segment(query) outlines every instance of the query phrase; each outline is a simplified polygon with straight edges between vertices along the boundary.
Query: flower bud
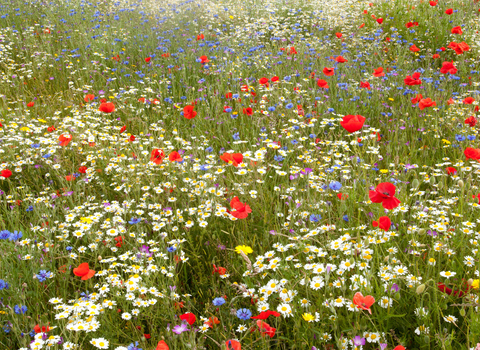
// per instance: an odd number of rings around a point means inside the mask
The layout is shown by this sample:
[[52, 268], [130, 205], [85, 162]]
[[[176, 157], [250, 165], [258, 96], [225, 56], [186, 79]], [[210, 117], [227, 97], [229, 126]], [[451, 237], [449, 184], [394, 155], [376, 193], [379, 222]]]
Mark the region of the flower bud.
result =
[[461, 180], [460, 179], [457, 183], [460, 188], [463, 188], [464, 186], [464, 182]]
[[102, 258], [99, 254], [98, 259], [99, 262], [100, 260], [101, 262]]
[[416, 293], [418, 294], [422, 294], [425, 290], [426, 287], [425, 284], [423, 284], [419, 285], [416, 289]]
[[421, 229], [417, 232], [421, 235], [424, 235], [426, 231], [425, 229]]
[[469, 278], [467, 282], [469, 286], [473, 286], [472, 285], [474, 281], [474, 280], [470, 278], [470, 280]]
[[463, 318], [466, 314], [465, 310], [463, 307], [460, 311], [460, 314]]

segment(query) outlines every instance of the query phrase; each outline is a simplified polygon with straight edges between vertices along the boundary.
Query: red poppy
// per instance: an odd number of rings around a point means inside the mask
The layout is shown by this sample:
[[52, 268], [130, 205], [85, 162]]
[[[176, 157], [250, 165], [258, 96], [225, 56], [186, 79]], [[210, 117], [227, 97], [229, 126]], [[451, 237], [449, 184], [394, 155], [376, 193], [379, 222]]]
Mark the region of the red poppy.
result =
[[73, 273], [77, 276], [81, 277], [82, 280], [87, 280], [91, 278], [95, 275], [95, 271], [89, 269], [89, 264], [87, 263], [83, 263], [78, 266], [78, 267], [73, 269]]
[[335, 68], [330, 68], [326, 67], [323, 69], [323, 73], [327, 76], [333, 76], [334, 74], [334, 72]]
[[87, 94], [86, 96], [85, 94], [84, 101], [88, 103], [89, 102], [94, 100], [95, 96], [94, 94]]
[[445, 61], [447, 62], [443, 62], [442, 67], [440, 70], [441, 73], [444, 74], [450, 73], [451, 74], [455, 74], [457, 73], [457, 69], [454, 65], [452, 60], [452, 62]]
[[360, 29], [364, 27], [365, 25], [365, 23], [362, 23], [359, 27]]
[[198, 36], [197, 34], [197, 41], [202, 40], [204, 39], [204, 35], [203, 34], [199, 34]]
[[71, 134], [63, 135], [64, 134], [60, 135], [58, 140], [59, 140], [60, 143], [58, 144], [61, 146], [67, 146], [72, 139], [72, 135]]
[[271, 78], [271, 82], [275, 82], [279, 81], [279, 77], [277, 76], [275, 76]]
[[209, 318], [208, 321], [205, 322], [205, 324], [212, 328], [214, 325], [219, 324], [220, 324], [220, 320], [217, 317], [213, 316]]
[[360, 82], [360, 87], [363, 88], [367, 88], [369, 91], [371, 88], [371, 86], [369, 82]]
[[468, 97], [464, 99], [463, 102], [465, 104], [471, 104], [476, 101], [475, 100], [475, 99], [471, 97]]
[[180, 317], [180, 318], [182, 321], [186, 321], [189, 325], [193, 325], [193, 322], [194, 324], [196, 320], [196, 316], [192, 313], [188, 312], [189, 313], [182, 314]]
[[463, 34], [463, 32], [460, 26], [458, 26], [453, 28], [452, 27], [451, 33], [454, 34], [459, 34], [459, 35]]
[[435, 54], [431, 57], [434, 59], [440, 58], [440, 55], [439, 54]]
[[[130, 143], [131, 142], [135, 141], [136, 137], [133, 135], [132, 134], [129, 138]], [[136, 158], [135, 155], [134, 158]]]
[[209, 61], [207, 56], [203, 55], [204, 56], [200, 56], [201, 63], [204, 64], [209, 62], [211, 61]]
[[336, 34], [337, 38], [341, 38], [342, 37], [342, 33], [337, 32]]
[[412, 26], [417, 26], [419, 25], [418, 22], [409, 22], [404, 25], [408, 28], [414, 27]]
[[406, 350], [405, 347], [401, 346], [403, 345], [399, 345], [397, 346], [392, 350]]
[[450, 175], [454, 175], [458, 172], [457, 171], [454, 167], [447, 167], [446, 170], [447, 174]]
[[102, 102], [99, 108], [99, 111], [106, 113], [111, 113], [115, 111], [115, 105], [113, 103], [109, 102], [104, 102], [103, 104]]
[[276, 328], [271, 327], [271, 326], [264, 322], [260, 320], [257, 320], [257, 325], [259, 328], [260, 333], [261, 331], [262, 336], [267, 335], [271, 338], [273, 338], [275, 334], [276, 330]]
[[335, 60], [337, 61], [335, 62], [342, 63], [348, 62], [348, 60], [347, 60], [343, 57], [342, 56], [338, 56]]
[[233, 95], [231, 92], [229, 92], [225, 94], [225, 98], [227, 99], [231, 99]]
[[263, 311], [258, 315], [250, 318], [253, 319], [260, 320], [264, 320], [268, 318], [270, 316], [280, 317], [280, 313], [273, 311], [269, 310], [267, 311]]
[[231, 162], [236, 168], [238, 165], [238, 164], [242, 163], [243, 159], [243, 154], [239, 153], [230, 153], [224, 152], [220, 157], [220, 159], [224, 160], [225, 162], [229, 163]]
[[416, 72], [410, 76], [406, 76], [405, 80], [404, 78], [404, 83], [407, 85], [411, 86], [416, 85], [421, 85], [422, 83], [420, 79], [419, 80], [421, 73], [417, 72]]
[[478, 200], [478, 204], [480, 204], [480, 193], [479, 193], [475, 196], [476, 195], [472, 195], [473, 200], [474, 199], [477, 198]]
[[251, 208], [245, 203], [240, 202], [237, 196], [236, 196], [231, 200], [230, 204], [231, 208], [235, 209], [236, 210], [231, 212], [231, 215], [238, 219], [242, 219], [247, 218], [248, 214], [252, 212]]
[[378, 24], [382, 24], [383, 22], [383, 18], [379, 18], [376, 20]]
[[373, 75], [376, 77], [380, 77], [385, 76], [385, 74], [383, 70], [383, 67], [378, 67], [380, 68], [375, 69]]
[[414, 104], [415, 104], [420, 101], [423, 97], [421, 94], [417, 94], [414, 98], [411, 99], [411, 103]]
[[198, 112], [194, 111], [194, 107], [192, 105], [188, 105], [183, 108], [184, 117], [187, 119], [192, 119], [198, 114], [196, 113]]
[[269, 79], [264, 77], [263, 77], [259, 79], [259, 84], [264, 85], [268, 83], [269, 81]]
[[317, 81], [317, 85], [321, 88], [329, 89], [327, 88], [329, 88], [328, 83], [328, 82], [322, 79], [318, 79]]
[[181, 162], [183, 160], [181, 156], [177, 151], [174, 151], [170, 153], [169, 157], [169, 161], [173, 162], [177, 161], [175, 162]]
[[152, 150], [151, 154], [150, 161], [153, 162], [158, 165], [162, 163], [164, 158], [165, 158], [165, 153], [160, 149], [156, 149], [156, 148]]
[[215, 263], [214, 265], [213, 263], [213, 270], [212, 275], [214, 275], [216, 271], [220, 276], [222, 276], [226, 274], [226, 268], [222, 267], [216, 267]]
[[79, 167], [78, 171], [80, 172], [78, 173], [82, 173], [85, 174], [88, 168], [85, 166], [81, 166], [82, 167]]
[[413, 52], [417, 52], [420, 51], [420, 48], [419, 48], [414, 44], [410, 46], [409, 50]]
[[146, 64], [147, 63], [151, 61], [151, 57], [146, 57], [145, 60]]
[[468, 147], [464, 150], [464, 155], [465, 155], [467, 160], [470, 159], [480, 160], [480, 149], [476, 149]]
[[115, 245], [116, 247], [120, 248], [123, 244], [123, 238], [122, 236], [118, 236], [113, 239], [117, 242]]
[[383, 230], [386, 231], [388, 231], [389, 230], [391, 226], [391, 222], [390, 218], [386, 216], [383, 216], [379, 218], [378, 221], [373, 221], [372, 226], [374, 227], [378, 227]]
[[374, 203], [382, 203], [383, 208], [391, 210], [399, 206], [400, 202], [395, 196], [396, 188], [393, 184], [388, 182], [384, 182], [379, 184], [374, 191], [369, 191], [369, 196], [370, 200]]
[[368, 295], [364, 297], [361, 292], [358, 292], [354, 295], [353, 302], [358, 308], [368, 311], [371, 315], [371, 311], [370, 307], [374, 304], [375, 300], [373, 296]]
[[343, 128], [350, 133], [360, 130], [363, 126], [366, 119], [366, 118], [360, 115], [346, 115], [345, 117], [344, 115], [342, 122], [340, 123]]
[[49, 326], [44, 326], [40, 327], [38, 324], [34, 326], [34, 330], [36, 334], [41, 333], [46, 333], [50, 331], [50, 330]]
[[289, 54], [294, 55], [294, 54], [298, 54], [298, 53], [295, 48], [295, 47], [292, 46], [290, 49]]
[[120, 129], [120, 133], [122, 133], [126, 130], [126, 126], [125, 125]]
[[226, 350], [241, 350], [241, 343], [239, 341], [235, 340], [228, 340], [225, 342], [226, 348]]
[[33, 107], [34, 106], [34, 102], [32, 101], [33, 102], [29, 102], [27, 105], [27, 107]]
[[431, 100], [430, 98], [428, 98], [420, 100], [419, 105], [420, 110], [422, 110], [429, 107], [436, 106], [436, 102]]
[[453, 9], [449, 8], [451, 9], [447, 9], [445, 12], [445, 14], [450, 15], [453, 13]]
[[337, 197], [341, 200], [344, 200], [348, 198], [348, 194], [337, 193]]
[[253, 115], [253, 109], [249, 107], [247, 108], [243, 108], [243, 114], [250, 116]]
[[159, 341], [155, 349], [156, 350], [168, 350], [170, 349], [164, 340], [160, 340], [162, 341]]
[[433, 1], [430, 1], [429, 3], [431, 7], [432, 5], [432, 7], [437, 5], [437, 2]]
[[3, 169], [0, 173], [0, 176], [6, 178], [8, 178], [12, 176], [12, 171], [11, 171], [7, 169], [4, 170]]
[[438, 289], [443, 292], [449, 295], [453, 295], [457, 297], [462, 297], [468, 294], [469, 290], [473, 288], [464, 280], [463, 281], [462, 286], [462, 290], [458, 290], [454, 291], [446, 286], [445, 284], [439, 282], [437, 285]]
[[477, 121], [477, 119], [473, 116], [468, 117], [470, 118], [465, 119], [464, 123], [470, 126], [470, 127], [474, 127], [476, 125]]

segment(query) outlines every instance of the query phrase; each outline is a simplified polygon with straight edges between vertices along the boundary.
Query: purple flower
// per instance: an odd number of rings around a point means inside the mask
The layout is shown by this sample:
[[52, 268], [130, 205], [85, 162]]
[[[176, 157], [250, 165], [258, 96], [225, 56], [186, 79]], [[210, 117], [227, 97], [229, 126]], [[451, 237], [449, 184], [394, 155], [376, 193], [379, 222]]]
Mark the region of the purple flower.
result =
[[188, 330], [186, 323], [182, 323], [182, 324], [176, 326], [171, 330], [176, 334], [180, 334]]
[[357, 346], [361, 346], [365, 345], [366, 340], [364, 340], [366, 339], [360, 336], [357, 336], [352, 339], [354, 345]]
[[306, 175], [307, 173], [307, 175], [313, 172], [314, 171], [310, 168], [305, 168], [305, 170], [303, 170], [302, 169], [301, 174]]
[[382, 350], [386, 349], [386, 348], [388, 344], [386, 343], [380, 343], [379, 346], [380, 344], [380, 349]]
[[399, 287], [398, 285], [394, 283], [391, 288], [392, 291], [398, 292], [400, 288]]

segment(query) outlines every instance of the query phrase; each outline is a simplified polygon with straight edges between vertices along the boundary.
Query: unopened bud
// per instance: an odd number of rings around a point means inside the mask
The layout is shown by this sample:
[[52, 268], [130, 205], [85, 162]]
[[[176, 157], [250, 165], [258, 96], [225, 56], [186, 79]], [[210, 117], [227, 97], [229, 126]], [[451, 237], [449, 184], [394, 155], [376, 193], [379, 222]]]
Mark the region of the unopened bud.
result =
[[396, 300], [400, 300], [401, 298], [400, 293], [398, 292], [396, 293], [395, 293], [394, 297]]
[[463, 307], [460, 311], [460, 314], [463, 318], [466, 314], [465, 310]]
[[421, 235], [424, 235], [426, 231], [425, 229], [421, 229], [417, 232]]
[[460, 179], [457, 183], [460, 188], [463, 188], [464, 186], [464, 182], [461, 180]]
[[102, 257], [100, 256], [98, 256], [98, 261], [101, 261], [102, 259]]
[[468, 279], [467, 283], [469, 286], [473, 286], [472, 285], [474, 281], [474, 280], [470, 278], [471, 279]]
[[416, 289], [416, 293], [418, 294], [422, 294], [424, 291], [426, 287], [425, 284], [423, 284], [419, 285]]

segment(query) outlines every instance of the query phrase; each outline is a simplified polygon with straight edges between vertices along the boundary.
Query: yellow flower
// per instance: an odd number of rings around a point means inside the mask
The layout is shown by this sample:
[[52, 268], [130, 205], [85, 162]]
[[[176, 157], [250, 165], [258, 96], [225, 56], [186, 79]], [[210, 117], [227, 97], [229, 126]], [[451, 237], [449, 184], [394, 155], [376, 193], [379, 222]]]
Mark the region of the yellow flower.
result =
[[308, 322], [312, 322], [314, 320], [314, 316], [312, 314], [308, 313], [304, 313], [302, 316], [304, 320]]
[[247, 255], [253, 252], [252, 248], [248, 246], [242, 245], [241, 246], [237, 246], [235, 249], [235, 250], [239, 255], [241, 251], [242, 252], [246, 255]]
[[477, 279], [473, 281], [472, 286], [473, 289], [479, 289], [480, 285], [478, 284], [480, 284], [480, 280], [478, 279]]

